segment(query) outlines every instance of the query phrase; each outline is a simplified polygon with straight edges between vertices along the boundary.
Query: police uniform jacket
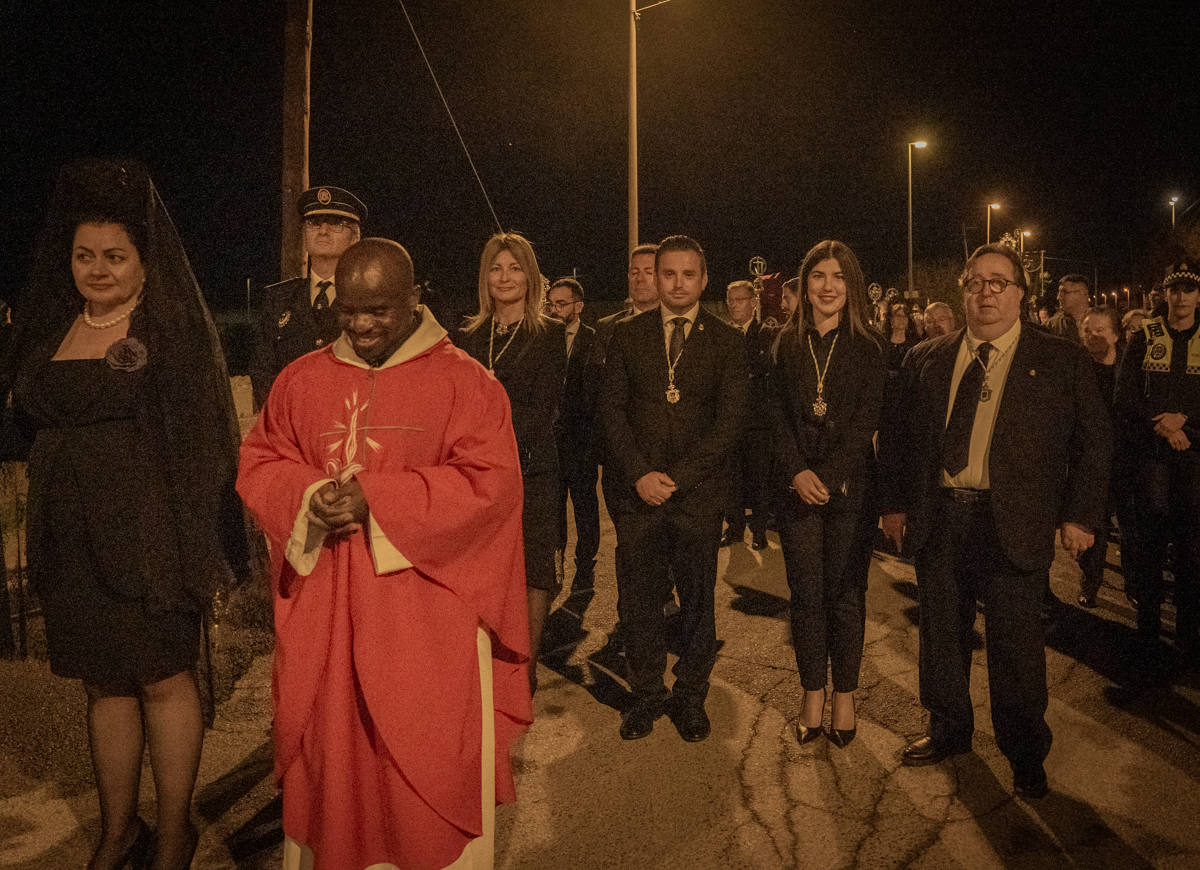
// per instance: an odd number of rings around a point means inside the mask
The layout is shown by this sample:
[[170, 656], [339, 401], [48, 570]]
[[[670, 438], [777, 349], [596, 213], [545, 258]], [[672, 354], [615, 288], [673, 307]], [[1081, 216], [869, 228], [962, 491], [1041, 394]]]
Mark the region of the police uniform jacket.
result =
[[302, 355], [332, 343], [340, 333], [336, 317], [330, 309], [320, 316], [312, 309], [309, 291], [310, 282], [308, 277], [297, 277], [266, 287], [260, 312], [260, 319], [249, 369], [253, 390], [255, 408], [262, 406], [275, 379], [283, 368]]

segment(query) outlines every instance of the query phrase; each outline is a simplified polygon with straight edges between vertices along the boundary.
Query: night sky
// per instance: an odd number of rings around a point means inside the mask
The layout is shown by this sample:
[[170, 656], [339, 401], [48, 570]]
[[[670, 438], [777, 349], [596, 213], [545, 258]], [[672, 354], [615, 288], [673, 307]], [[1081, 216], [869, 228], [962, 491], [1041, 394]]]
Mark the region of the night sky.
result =
[[[870, 279], [897, 285], [904, 277], [906, 142], [924, 137], [931, 147], [914, 153], [915, 259], [962, 258], [964, 230], [971, 248], [983, 241], [986, 202], [1004, 203], [993, 219], [993, 237], [1019, 226], [1033, 231], [1029, 245], [1099, 272], [1102, 285], [1125, 284], [1170, 228], [1169, 194], [1182, 195], [1178, 215], [1200, 196], [1200, 3], [1013, 3], [676, 0], [643, 13], [639, 39], [641, 240], [685, 231], [709, 250], [711, 299], [759, 253], [773, 270], [794, 270], [807, 247], [826, 236], [841, 238], [858, 252]], [[147, 162], [214, 308], [238, 305], [248, 277], [258, 286], [278, 279], [283, 4], [197, 1], [188, 3], [5, 3], [1, 22], [7, 35], [0, 92], [8, 122], [0, 133], [9, 227], [0, 250], [0, 297], [17, 298], [54, 174], [72, 156], [129, 153]], [[503, 225], [530, 236], [549, 277], [576, 270], [593, 298], [623, 299], [625, 258], [627, 33], [626, 0], [409, 0], [411, 14]], [[413, 255], [419, 277], [448, 293], [474, 294], [479, 248], [495, 228], [396, 0], [315, 0], [310, 179], [348, 187], [367, 201], [368, 232], [401, 240]]]

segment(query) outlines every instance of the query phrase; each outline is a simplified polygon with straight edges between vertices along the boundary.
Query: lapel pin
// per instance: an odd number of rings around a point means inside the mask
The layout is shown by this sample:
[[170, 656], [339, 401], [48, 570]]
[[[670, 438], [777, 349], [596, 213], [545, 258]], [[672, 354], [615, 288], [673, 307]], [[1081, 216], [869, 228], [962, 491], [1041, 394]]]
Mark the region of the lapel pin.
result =
[[1036, 376], [1036, 369], [1032, 369], [1028, 372], [1030, 376]]
[[702, 323], [700, 324], [698, 324], [697, 328], [701, 331], [705, 330], [704, 329], [704, 324]]

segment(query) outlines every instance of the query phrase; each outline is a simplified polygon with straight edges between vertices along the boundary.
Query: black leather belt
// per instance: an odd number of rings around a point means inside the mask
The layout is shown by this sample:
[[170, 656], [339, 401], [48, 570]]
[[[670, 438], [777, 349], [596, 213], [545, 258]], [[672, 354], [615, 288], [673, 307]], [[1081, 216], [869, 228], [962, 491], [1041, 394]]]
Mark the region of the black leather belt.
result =
[[947, 497], [959, 504], [979, 504], [989, 499], [989, 490], [947, 487], [943, 487], [941, 491]]

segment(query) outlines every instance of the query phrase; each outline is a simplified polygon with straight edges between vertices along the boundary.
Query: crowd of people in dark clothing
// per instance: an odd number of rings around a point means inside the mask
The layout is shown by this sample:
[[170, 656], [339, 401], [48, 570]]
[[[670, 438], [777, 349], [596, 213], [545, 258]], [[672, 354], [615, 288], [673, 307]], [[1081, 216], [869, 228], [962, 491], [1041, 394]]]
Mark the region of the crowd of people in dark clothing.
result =
[[[711, 731], [705, 703], [717, 648], [714, 596], [720, 547], [769, 548], [768, 529], [778, 534], [790, 592], [792, 640], [804, 695], [795, 732], [798, 743], [853, 741], [871, 553], [884, 542], [915, 561], [919, 590], [921, 703], [930, 711], [928, 732], [902, 752], [905, 765], [933, 764], [971, 748], [970, 660], [977, 605], [984, 604], [993, 722], [1018, 795], [1036, 800], [1049, 790], [1043, 764], [1050, 747], [1042, 622], [1055, 536], [1080, 566], [1079, 606], [1095, 608], [1114, 532], [1147, 664], [1167, 661], [1162, 613], [1170, 589], [1178, 661], [1194, 669], [1200, 647], [1200, 264], [1183, 259], [1167, 269], [1148, 310], [1093, 307], [1090, 282], [1074, 273], [1059, 280], [1057, 313], [1039, 317], [1020, 256], [1002, 243], [977, 248], [962, 269], [959, 298], [918, 308], [897, 297], [872, 302], [855, 251], [836, 239], [815, 243], [783, 288], [781, 324], [766, 323], [756, 281], [736, 280], [725, 289], [723, 309], [700, 303], [709, 281], [705, 251], [693, 238], [677, 234], [630, 251], [626, 306], [591, 325], [585, 288], [572, 276], [547, 281], [529, 239], [507, 231], [489, 238], [480, 254], [476, 311], [449, 334], [452, 343], [505, 389], [519, 465], [529, 692], [537, 691], [537, 662], [550, 605], [565, 586], [576, 609], [591, 600], [600, 541], [599, 486], [616, 531], [617, 637], [631, 692], [618, 729], [625, 740], [644, 738], [666, 714], [684, 741], [703, 741]], [[154, 748], [169, 734], [177, 751], [153, 756], [169, 799], [159, 820], [160, 866], [183, 866], [196, 840], [186, 816], [201, 742], [190, 672], [205, 596], [246, 560], [227, 551], [241, 520], [207, 476], [234, 465], [221, 350], [177, 238], [147, 177], [116, 185], [130, 201], [64, 206], [37, 279], [57, 309], [11, 356], [16, 415], [31, 441], [31, 548], [55, 672], [84, 681], [105, 823], [95, 868], [142, 849], [146, 827], [133, 821], [143, 729]], [[270, 401], [272, 385], [296, 359], [315, 353], [344, 354], [366, 371], [391, 364], [389, 355], [368, 353], [373, 337], [339, 345], [370, 306], [338, 284], [351, 280], [338, 260], [360, 240], [367, 207], [348, 190], [319, 186], [300, 197], [309, 273], [266, 290], [250, 371], [256, 408]], [[97, 568], [74, 542], [94, 541], [102, 507], [71, 490], [82, 475], [102, 475], [91, 492], [133, 491], [138, 509], [115, 526], [174, 530], [148, 554], [113, 545], [110, 527], [95, 553], [122, 566]], [[87, 431], [141, 446], [116, 466]], [[350, 467], [334, 490], [351, 511], [365, 510]], [[338, 534], [387, 538], [359, 512]], [[181, 584], [172, 565], [206, 559], [211, 571]], [[86, 200], [91, 177], [68, 177], [59, 196]], [[668, 617], [676, 621], [674, 683], [666, 686]], [[79, 295], [56, 278], [69, 251]], [[332, 496], [312, 508], [327, 527], [340, 502]], [[136, 405], [118, 373], [142, 371], [147, 347]], [[151, 577], [141, 586], [94, 582], [113, 574]], [[568, 566], [568, 503], [574, 515], [573, 573]], [[155, 463], [171, 470], [163, 479], [141, 471]], [[143, 295], [143, 286], [175, 288], [174, 294]]]

